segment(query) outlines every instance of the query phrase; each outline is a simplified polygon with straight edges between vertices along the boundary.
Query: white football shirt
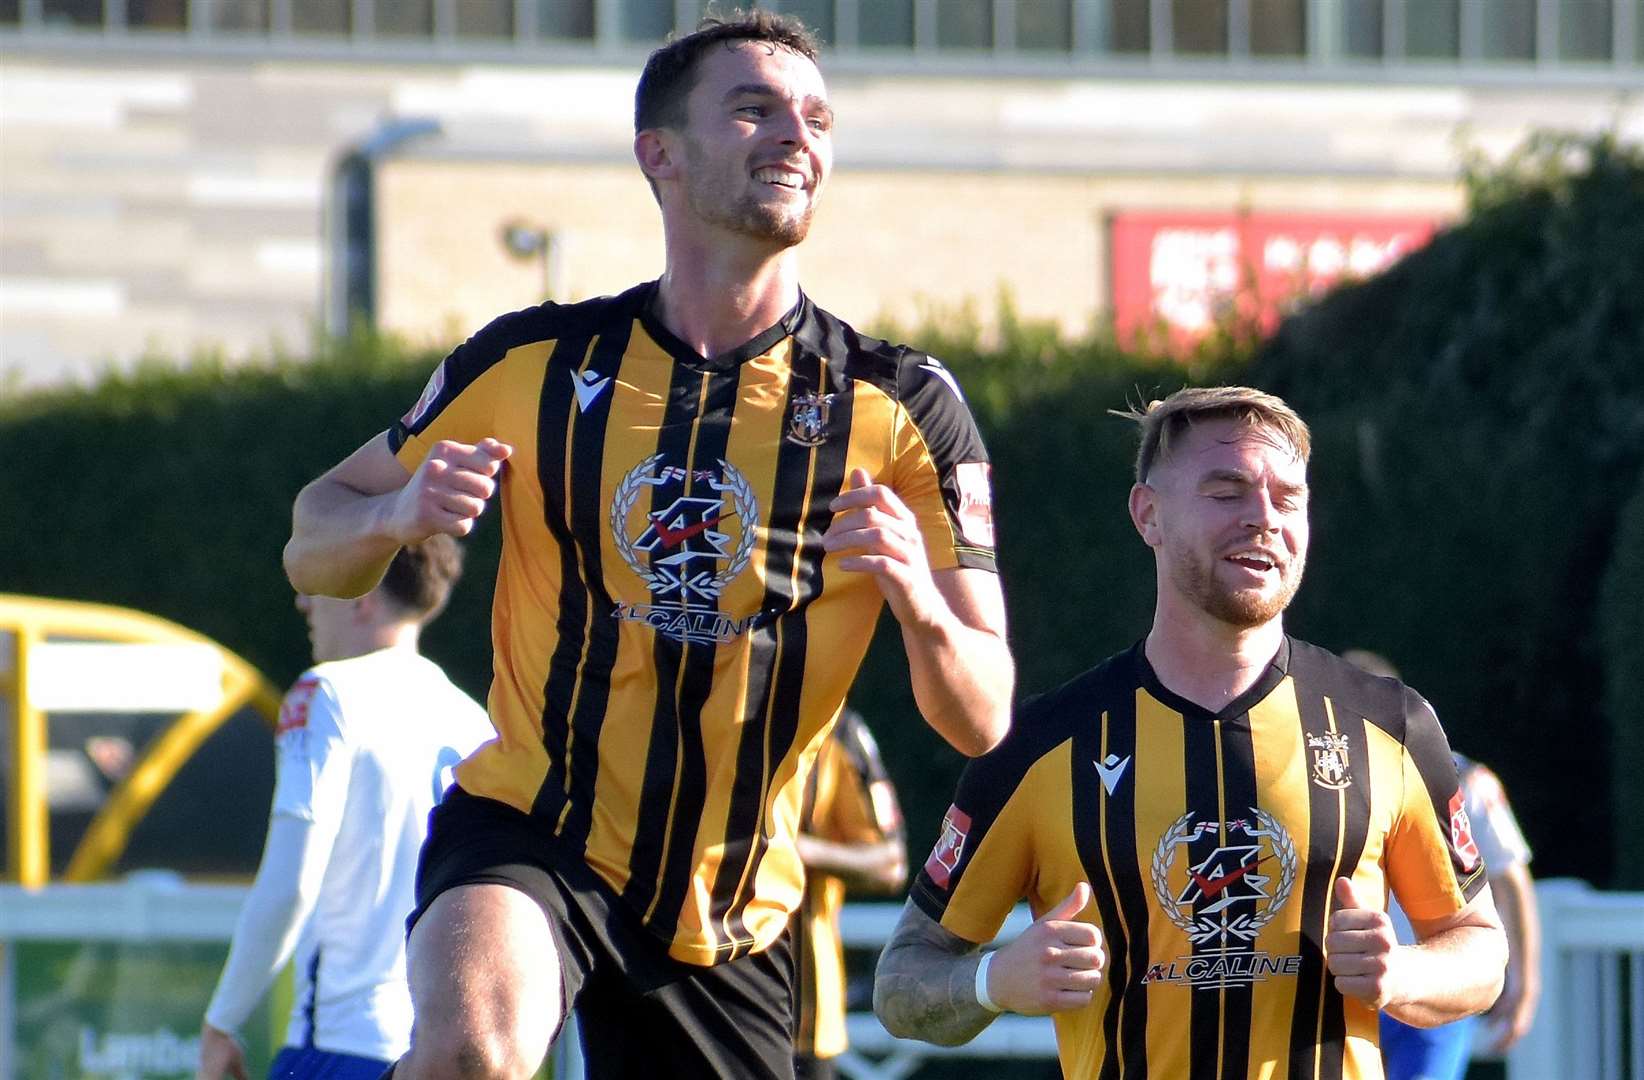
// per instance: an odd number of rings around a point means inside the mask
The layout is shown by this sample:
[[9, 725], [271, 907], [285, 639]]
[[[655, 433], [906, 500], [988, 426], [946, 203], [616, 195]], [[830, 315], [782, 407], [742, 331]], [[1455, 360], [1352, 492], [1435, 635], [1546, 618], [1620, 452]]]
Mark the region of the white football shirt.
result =
[[[297, 881], [318, 881], [318, 888], [291, 888], [296, 916], [311, 904], [297, 934], [294, 954], [296, 993], [286, 1044], [391, 1061], [409, 1048], [413, 1011], [406, 979], [405, 922], [414, 905], [414, 877], [429, 813], [452, 781], [453, 767], [496, 734], [483, 708], [454, 686], [438, 666], [410, 648], [389, 648], [360, 657], [319, 664], [304, 674], [286, 695], [279, 723], [272, 842], [282, 821], [308, 823], [299, 866], [289, 869]], [[222, 1009], [226, 1022], [243, 1023], [233, 954], [207, 1020]], [[279, 897], [282, 887], [264, 877], [283, 871], [266, 856], [247, 909], [267, 910], [257, 902], [259, 890]], [[260, 927], [243, 918], [237, 936], [265, 933], [281, 920], [264, 918]], [[253, 988], [253, 1003], [267, 985]]]

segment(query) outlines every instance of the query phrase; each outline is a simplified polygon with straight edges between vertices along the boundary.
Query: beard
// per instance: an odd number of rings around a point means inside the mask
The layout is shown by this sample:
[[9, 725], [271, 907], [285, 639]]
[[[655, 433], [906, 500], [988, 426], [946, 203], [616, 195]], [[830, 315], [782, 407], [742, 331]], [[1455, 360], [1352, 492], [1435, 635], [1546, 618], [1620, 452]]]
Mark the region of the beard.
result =
[[1269, 593], [1253, 588], [1234, 588], [1218, 581], [1214, 573], [1218, 559], [1203, 561], [1186, 552], [1178, 552], [1171, 561], [1170, 576], [1177, 589], [1202, 611], [1220, 621], [1240, 629], [1251, 629], [1268, 623], [1285, 611], [1299, 588], [1304, 570], [1304, 557], [1298, 556], [1285, 565], [1278, 590]]
[[815, 207], [814, 197], [806, 200], [802, 209], [760, 201], [750, 190], [734, 197], [726, 193], [733, 187], [732, 182], [721, 182], [714, 164], [696, 142], [687, 140], [686, 153], [689, 171], [686, 187], [687, 200], [693, 212], [702, 220], [729, 231], [786, 248], [798, 245], [808, 234]]

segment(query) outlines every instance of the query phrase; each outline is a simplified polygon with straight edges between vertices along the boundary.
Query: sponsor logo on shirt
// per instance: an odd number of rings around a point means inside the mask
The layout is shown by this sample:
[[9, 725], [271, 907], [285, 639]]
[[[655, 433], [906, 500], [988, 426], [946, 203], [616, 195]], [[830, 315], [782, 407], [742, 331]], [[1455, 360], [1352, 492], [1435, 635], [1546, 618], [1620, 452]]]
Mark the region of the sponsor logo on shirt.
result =
[[1198, 987], [1246, 987], [1274, 975], [1296, 975], [1300, 968], [1300, 955], [1274, 955], [1253, 947], [1258, 935], [1290, 899], [1299, 865], [1293, 842], [1282, 824], [1270, 814], [1252, 807], [1249, 817], [1226, 821], [1190, 812], [1177, 819], [1161, 837], [1151, 859], [1151, 878], [1156, 900], [1166, 917], [1186, 934], [1197, 952], [1151, 963], [1141, 980], [1144, 985], [1160, 982]]
[[1462, 860], [1462, 869], [1464, 873], [1471, 873], [1481, 860], [1482, 856], [1473, 837], [1470, 820], [1466, 810], [1463, 792], [1458, 788], [1449, 801], [1449, 821], [1451, 844]]
[[747, 568], [759, 533], [760, 511], [754, 491], [743, 473], [721, 458], [717, 468], [689, 470], [664, 461], [665, 455], [653, 454], [627, 473], [614, 492], [609, 518], [614, 543], [625, 564], [644, 582], [655, 603], [617, 603], [612, 615], [623, 620], [641, 622], [674, 641], [725, 644], [751, 628], [762, 613], [736, 618], [717, 609], [723, 590]]
[[972, 821], [970, 817], [955, 805], [950, 806], [944, 818], [942, 832], [924, 868], [926, 873], [938, 887], [947, 888], [952, 874], [960, 863]]

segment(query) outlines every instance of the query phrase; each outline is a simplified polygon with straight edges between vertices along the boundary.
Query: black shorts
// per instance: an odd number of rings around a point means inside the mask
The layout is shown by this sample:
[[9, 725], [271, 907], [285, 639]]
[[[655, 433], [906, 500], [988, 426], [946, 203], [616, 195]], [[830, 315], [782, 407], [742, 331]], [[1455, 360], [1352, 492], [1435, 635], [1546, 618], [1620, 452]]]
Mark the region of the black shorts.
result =
[[509, 886], [529, 895], [545, 913], [560, 956], [564, 999], [577, 1012], [589, 1077], [606, 1078], [783, 1078], [793, 1077], [794, 965], [788, 933], [766, 950], [706, 968], [670, 958], [666, 942], [649, 932], [609, 886], [580, 861], [565, 866], [546, 849], [542, 829], [527, 815], [495, 800], [474, 796], [454, 787], [433, 813], [417, 871], [416, 908], [408, 921], [408, 930], [440, 893], [459, 886], [485, 883]]

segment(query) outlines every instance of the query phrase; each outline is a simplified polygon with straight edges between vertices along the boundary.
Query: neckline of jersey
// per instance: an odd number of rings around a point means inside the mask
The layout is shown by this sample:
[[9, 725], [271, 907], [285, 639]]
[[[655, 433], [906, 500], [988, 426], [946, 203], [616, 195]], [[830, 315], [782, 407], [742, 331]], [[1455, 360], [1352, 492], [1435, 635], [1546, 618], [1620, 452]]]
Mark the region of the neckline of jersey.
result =
[[642, 288], [638, 306], [638, 319], [647, 336], [678, 363], [697, 370], [720, 372], [733, 370], [747, 361], [766, 354], [780, 342], [794, 333], [810, 306], [809, 298], [800, 289], [799, 300], [777, 322], [737, 348], [706, 358], [668, 330], [657, 314], [660, 279], [650, 282]]
[[1172, 691], [1161, 682], [1145, 655], [1145, 638], [1138, 642], [1132, 650], [1138, 684], [1161, 704], [1189, 719], [1211, 722], [1218, 721], [1225, 723], [1243, 720], [1251, 708], [1269, 695], [1287, 675], [1291, 659], [1291, 640], [1287, 634], [1271, 661], [1252, 686], [1218, 710], [1211, 710]]

